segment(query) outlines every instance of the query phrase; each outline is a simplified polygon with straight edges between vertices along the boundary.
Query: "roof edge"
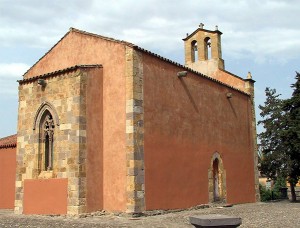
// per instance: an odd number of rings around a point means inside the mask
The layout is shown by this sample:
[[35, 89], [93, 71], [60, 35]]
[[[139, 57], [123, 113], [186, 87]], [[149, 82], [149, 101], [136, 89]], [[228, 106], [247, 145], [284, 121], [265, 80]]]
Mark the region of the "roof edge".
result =
[[[123, 40], [119, 40], [112, 38], [88, 32], [71, 27], [70, 27], [69, 31], [47, 52], [27, 71], [26, 72], [23, 76], [31, 69], [43, 58], [56, 46], [57, 46], [59, 42], [65, 38], [69, 33], [74, 32], [90, 36], [92, 36], [113, 42], [116, 42], [133, 48], [143, 52], [149, 54], [162, 60], [170, 63], [177, 66], [201, 76], [216, 82], [223, 85], [247, 95], [250, 95], [244, 91], [238, 89], [234, 87], [224, 83], [220, 81], [210, 77], [192, 69], [178, 63], [169, 59], [163, 57], [159, 55], [138, 46], [129, 42]], [[75, 66], [56, 71], [49, 73], [29, 78], [28, 79], [18, 80], [19, 84], [34, 81], [40, 78], [45, 78], [69, 71], [74, 70], [81, 67], [102, 67], [102, 65], [75, 65]], [[198, 28], [190, 35], [188, 37], [192, 36], [192, 35], [198, 31], [204, 31], [212, 33], [217, 33], [221, 35], [223, 33], [218, 30], [213, 31], [204, 29]], [[234, 76], [239, 77], [229, 72], [227, 72]]]
[[[222, 85], [239, 92], [244, 94], [250, 96], [250, 94], [244, 91], [234, 87], [216, 79], [209, 76], [203, 74], [190, 68], [185, 66], [181, 64], [171, 60], [163, 57], [159, 55], [142, 48], [138, 46], [134, 46], [134, 48], [147, 54], [151, 55], [164, 61], [170, 63], [179, 67], [183, 68], [183, 69], [196, 74], [197, 75], [205, 78], [215, 82]], [[244, 80], [244, 79], [240, 77], [229, 72], [225, 71], [226, 72], [240, 79]]]
[[17, 143], [12, 143], [10, 144], [0, 145], [0, 149], [3, 148], [12, 148], [16, 147]]
[[[0, 148], [12, 148], [16, 147], [17, 143], [17, 134], [15, 134], [13, 135], [7, 136], [3, 138], [0, 138]], [[1, 145], [1, 141], [6, 141], [4, 140], [8, 139], [11, 138], [10, 142], [5, 143], [5, 142], [2, 144]], [[14, 142], [11, 142], [12, 141]]]
[[92, 36], [98, 38], [104, 39], [105, 40], [114, 42], [127, 45], [130, 46], [137, 46], [129, 42], [123, 40], [119, 40], [114, 38], [109, 37], [100, 35], [98, 34], [93, 33], [78, 29], [72, 27], [71, 26], [69, 31], [72, 32], [80, 33], [80, 34]]
[[199, 28], [198, 27], [195, 31], [188, 35], [186, 35], [188, 36], [184, 38], [181, 40], [185, 41], [187, 40], [194, 35], [199, 31], [202, 31], [212, 33], [218, 33], [220, 35], [224, 34], [222, 32], [218, 30], [213, 30], [215, 31]]
[[33, 64], [22, 76], [24, 77], [32, 68], [36, 65], [49, 53], [55, 48], [58, 44], [59, 43], [71, 32], [69, 30], [65, 35], [54, 44], [48, 51]]
[[219, 69], [219, 70], [229, 74], [234, 77], [235, 77], [244, 81], [245, 79], [239, 76], [228, 71], [224, 69]]
[[102, 68], [102, 65], [100, 64], [95, 64], [93, 65], [77, 65], [70, 67], [55, 71], [40, 75], [31, 77], [26, 79], [21, 80], [17, 80], [17, 81], [19, 84], [28, 83], [35, 81], [38, 79], [44, 79], [49, 77], [53, 77], [58, 75], [64, 73], [77, 70], [77, 69], [84, 68]]
[[69, 33], [74, 32], [85, 35], [93, 36], [99, 38], [109, 41], [120, 43], [129, 46], [133, 47], [137, 45], [135, 45], [129, 42], [108, 37], [99, 35], [94, 33], [87, 32], [83, 30], [77, 29], [73, 27], [70, 27], [68, 32], [52, 46], [48, 51], [33, 64], [22, 76], [24, 77], [32, 68], [36, 65], [49, 53], [66, 37]]

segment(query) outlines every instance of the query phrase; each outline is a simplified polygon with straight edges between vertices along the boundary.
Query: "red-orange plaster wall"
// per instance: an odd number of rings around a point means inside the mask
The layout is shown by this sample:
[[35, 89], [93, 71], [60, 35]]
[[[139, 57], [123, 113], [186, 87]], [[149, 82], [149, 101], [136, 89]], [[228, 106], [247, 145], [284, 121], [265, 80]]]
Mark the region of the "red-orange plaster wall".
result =
[[103, 146], [103, 209], [110, 211], [126, 211], [126, 162], [125, 143], [125, 136], [124, 132], [125, 126], [125, 62], [125, 46], [120, 43], [110, 41], [93, 36], [71, 31], [45, 56], [25, 74], [24, 78], [28, 78], [33, 76], [55, 71], [76, 65], [101, 64], [103, 68]]
[[246, 91], [245, 86], [245, 81], [242, 79], [232, 75], [228, 72], [223, 70], [217, 69], [212, 75], [212, 77], [226, 84], [234, 87], [237, 88], [242, 91]]
[[[249, 96], [192, 73], [188, 72], [188, 76], [180, 79], [175, 75], [182, 69], [145, 53], [143, 57], [144, 87], [144, 121], [145, 181], [145, 198], [146, 210], [184, 208], [209, 202], [208, 184], [208, 172], [213, 154], [217, 152], [221, 155], [226, 172], [227, 202], [232, 203], [255, 202], [253, 154], [250, 121], [251, 111], [250, 107]], [[228, 99], [225, 94], [232, 93], [232, 98]]]
[[23, 202], [24, 208], [23, 214], [67, 214], [68, 183], [68, 179], [64, 178], [60, 179], [25, 179], [24, 184], [24, 198]]
[[13, 209], [14, 207], [15, 193], [15, 188], [16, 166], [16, 147], [12, 147], [14, 148], [0, 148], [0, 209]]
[[86, 94], [87, 103], [87, 168], [86, 173], [87, 177], [87, 184], [86, 188], [87, 194], [87, 212], [97, 211], [103, 209], [103, 69], [97, 68], [90, 70], [87, 78], [87, 96]]

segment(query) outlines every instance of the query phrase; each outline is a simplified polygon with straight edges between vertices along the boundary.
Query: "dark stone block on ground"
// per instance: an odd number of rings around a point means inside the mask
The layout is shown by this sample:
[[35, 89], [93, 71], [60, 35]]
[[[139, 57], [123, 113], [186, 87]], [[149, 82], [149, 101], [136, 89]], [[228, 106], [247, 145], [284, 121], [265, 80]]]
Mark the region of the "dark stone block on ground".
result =
[[237, 217], [224, 215], [216, 214], [208, 214], [210, 215], [205, 215], [193, 216], [189, 218], [191, 224], [198, 228], [203, 227], [215, 228], [219, 227], [227, 228], [236, 227], [240, 226], [242, 222], [241, 219], [242, 218]]

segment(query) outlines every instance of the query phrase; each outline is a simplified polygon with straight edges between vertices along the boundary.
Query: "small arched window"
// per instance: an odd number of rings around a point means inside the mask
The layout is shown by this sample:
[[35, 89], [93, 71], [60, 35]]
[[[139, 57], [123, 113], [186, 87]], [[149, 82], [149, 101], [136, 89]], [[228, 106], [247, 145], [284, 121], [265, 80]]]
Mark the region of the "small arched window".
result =
[[221, 201], [226, 200], [227, 193], [226, 192], [226, 172], [224, 168], [222, 159], [219, 153], [215, 152], [212, 157], [210, 164], [210, 167], [208, 171], [209, 183], [209, 200], [210, 202]]
[[214, 194], [214, 201], [218, 201], [220, 197], [219, 190], [220, 186], [219, 185], [220, 182], [219, 177], [219, 161], [217, 157], [213, 162], [213, 186], [214, 192], [213, 190]]
[[55, 126], [53, 118], [51, 114], [48, 110], [45, 110], [40, 121], [39, 129], [40, 147], [40, 161], [41, 165], [40, 168], [44, 171], [48, 171], [53, 169], [53, 152], [54, 134], [54, 130]]
[[204, 40], [205, 50], [205, 60], [207, 60], [211, 59], [211, 39], [208, 37], [207, 36]]
[[192, 62], [194, 62], [198, 61], [198, 50], [197, 41], [195, 40], [191, 42], [191, 53], [192, 57], [191, 55], [192, 59], [191, 57]]

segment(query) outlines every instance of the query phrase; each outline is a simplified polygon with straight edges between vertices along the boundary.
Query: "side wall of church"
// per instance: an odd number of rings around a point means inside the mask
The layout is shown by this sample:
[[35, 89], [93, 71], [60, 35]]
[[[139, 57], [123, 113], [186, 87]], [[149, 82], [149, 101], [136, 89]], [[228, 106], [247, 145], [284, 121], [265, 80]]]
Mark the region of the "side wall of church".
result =
[[103, 141], [103, 68], [95, 68], [89, 70], [87, 81], [86, 98], [86, 117], [87, 115], [86, 124], [87, 150], [87, 155], [86, 159], [87, 163], [86, 172], [86, 177], [87, 183], [86, 187], [87, 207], [87, 212], [97, 211], [103, 209]]
[[16, 147], [5, 147], [1, 148], [0, 146], [0, 165], [1, 169], [0, 176], [0, 209], [13, 209], [14, 207], [15, 191], [15, 187], [16, 165]]
[[[44, 88], [37, 84], [37, 80], [21, 83], [19, 87], [19, 109], [18, 124], [17, 157], [16, 191], [15, 208], [15, 213], [23, 213], [27, 206], [23, 204], [24, 196], [24, 183], [28, 179], [33, 179], [37, 181], [45, 179], [63, 179], [67, 180], [68, 191], [67, 210], [68, 214], [76, 214], [85, 212], [86, 208], [86, 115], [86, 89], [87, 73], [79, 69], [75, 71], [67, 72], [61, 75], [46, 78], [47, 86]], [[53, 170], [49, 171], [42, 171], [40, 166], [44, 165], [39, 163], [39, 152], [42, 146], [39, 142], [39, 127], [34, 129], [34, 120], [38, 109], [46, 102], [50, 103], [57, 115], [58, 119], [53, 118], [55, 123], [54, 134], [53, 165]], [[40, 204], [33, 199], [28, 202], [33, 204]], [[43, 197], [47, 198], [47, 194]]]
[[[213, 156], [217, 154], [222, 163], [220, 174], [225, 181], [221, 186], [226, 194], [226, 202], [231, 203], [238, 203], [255, 202], [254, 168], [252, 118], [250, 96], [211, 80], [189, 72], [186, 77], [178, 78], [176, 73], [184, 69], [143, 53], [144, 97], [144, 133], [145, 179], [145, 200], [146, 210], [185, 208], [209, 202], [211, 189], [210, 182]], [[227, 93], [231, 94], [230, 99]]]
[[223, 70], [217, 69], [217, 70], [213, 72], [210, 76], [213, 78], [233, 87], [245, 92], [248, 92], [245, 87], [245, 81], [242, 79], [236, 76], [231, 75], [229, 72]]
[[77, 65], [101, 64], [103, 67], [103, 151], [103, 209], [110, 211], [126, 211], [126, 157], [126, 142], [124, 130], [126, 127], [126, 110], [125, 62], [125, 45], [119, 42], [100, 38], [96, 36], [85, 34], [81, 32], [71, 31], [62, 40], [55, 45], [51, 51], [47, 53], [44, 57], [25, 74], [24, 79]]

